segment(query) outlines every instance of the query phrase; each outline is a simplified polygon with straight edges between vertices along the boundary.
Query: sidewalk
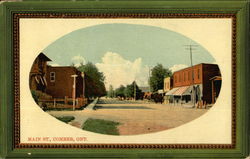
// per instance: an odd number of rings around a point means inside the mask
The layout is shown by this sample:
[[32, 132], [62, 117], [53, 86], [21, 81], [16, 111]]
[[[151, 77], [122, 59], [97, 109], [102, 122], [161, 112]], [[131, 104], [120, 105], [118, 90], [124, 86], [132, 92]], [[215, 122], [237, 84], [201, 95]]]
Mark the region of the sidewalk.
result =
[[69, 116], [73, 116], [75, 119], [72, 121], [67, 124], [69, 124], [76, 127], [81, 128], [82, 128], [82, 127], [84, 123], [89, 117], [84, 114], [84, 112], [93, 111], [93, 109], [96, 104], [98, 100], [98, 98], [96, 98], [93, 102], [88, 105], [84, 110], [68, 111], [48, 111], [46, 112], [53, 116], [58, 117]]
[[93, 102], [86, 106], [86, 109], [85, 107], [83, 111], [87, 109], [88, 109], [94, 110], [94, 108], [99, 99], [100, 98], [96, 98]]

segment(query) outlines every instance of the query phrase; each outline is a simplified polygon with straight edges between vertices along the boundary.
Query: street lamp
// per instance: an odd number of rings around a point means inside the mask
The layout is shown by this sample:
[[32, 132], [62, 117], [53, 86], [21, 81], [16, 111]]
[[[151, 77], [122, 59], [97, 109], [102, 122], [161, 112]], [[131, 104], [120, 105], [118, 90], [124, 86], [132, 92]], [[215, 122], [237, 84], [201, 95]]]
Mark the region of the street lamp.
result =
[[73, 102], [73, 110], [75, 110], [76, 94], [76, 77], [79, 75], [74, 74], [76, 75], [71, 75], [72, 78], [73, 76], [73, 90], [72, 94]]

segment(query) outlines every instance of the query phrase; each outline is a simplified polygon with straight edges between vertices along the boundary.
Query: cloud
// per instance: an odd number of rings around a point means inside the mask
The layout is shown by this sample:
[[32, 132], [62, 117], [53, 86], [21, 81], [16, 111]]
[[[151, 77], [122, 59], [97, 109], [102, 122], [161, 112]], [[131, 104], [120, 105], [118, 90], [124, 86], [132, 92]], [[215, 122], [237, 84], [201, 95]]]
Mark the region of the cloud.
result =
[[107, 52], [102, 58], [102, 62], [100, 63], [96, 63], [96, 65], [99, 70], [100, 71], [104, 73], [105, 77], [105, 85], [108, 89], [110, 84], [111, 85], [115, 88], [117, 88], [121, 85], [127, 86], [125, 85], [130, 84], [135, 80], [139, 86], [147, 86], [148, 84], [148, 67], [144, 65], [143, 67], [142, 63], [142, 59], [138, 58], [133, 61], [128, 60], [123, 58], [122, 56], [117, 53], [109, 52]]
[[81, 65], [81, 63], [84, 64], [86, 63], [86, 60], [84, 59], [85, 58], [79, 55], [78, 55], [76, 56], [75, 56], [71, 58], [71, 62], [77, 67]]
[[57, 63], [53, 63], [55, 62], [50, 63], [49, 61], [49, 65], [54, 66], [61, 66]]
[[175, 64], [177, 65], [173, 65], [173, 66], [169, 68], [172, 72], [175, 72], [182, 69], [189, 67], [190, 66], [188, 66], [184, 64]]

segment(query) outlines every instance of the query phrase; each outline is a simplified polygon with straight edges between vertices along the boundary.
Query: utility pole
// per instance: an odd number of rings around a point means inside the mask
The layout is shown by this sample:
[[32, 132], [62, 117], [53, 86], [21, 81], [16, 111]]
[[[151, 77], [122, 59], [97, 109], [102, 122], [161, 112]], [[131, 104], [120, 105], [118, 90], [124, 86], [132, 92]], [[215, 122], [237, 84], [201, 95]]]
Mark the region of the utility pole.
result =
[[149, 88], [149, 92], [151, 92], [150, 81], [151, 71], [151, 67], [149, 65], [149, 73], [148, 82]]
[[199, 45], [186, 45], [184, 46], [189, 47], [185, 49], [189, 50], [190, 55], [190, 59], [192, 72], [192, 86], [193, 86], [192, 91], [193, 97], [192, 95], [193, 104], [194, 109], [195, 107], [195, 103], [196, 99], [195, 94], [197, 93], [195, 93], [194, 78], [194, 71], [193, 67], [192, 54], [193, 52], [191, 51], [196, 50], [192, 47], [196, 47]]
[[74, 74], [76, 75], [71, 75], [72, 78], [73, 76], [73, 90], [72, 94], [73, 102], [73, 110], [75, 110], [75, 106], [76, 102], [75, 104], [76, 100], [76, 77], [79, 75]]
[[83, 86], [82, 84], [83, 90], [83, 100], [85, 97], [85, 77], [84, 79], [85, 75], [83, 71], [81, 74], [81, 75], [83, 79]]
[[136, 100], [136, 82], [134, 80], [134, 100]]

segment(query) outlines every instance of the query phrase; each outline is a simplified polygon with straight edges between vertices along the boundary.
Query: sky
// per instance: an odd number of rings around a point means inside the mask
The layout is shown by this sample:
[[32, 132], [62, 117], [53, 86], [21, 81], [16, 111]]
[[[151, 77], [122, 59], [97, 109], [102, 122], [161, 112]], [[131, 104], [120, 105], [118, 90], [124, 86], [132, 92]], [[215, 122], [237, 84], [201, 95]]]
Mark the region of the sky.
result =
[[42, 51], [53, 61], [50, 64], [54, 66], [65, 66], [70, 65], [73, 63], [77, 66], [81, 63], [91, 62], [96, 65], [99, 70], [105, 74], [105, 85], [107, 89], [111, 84], [115, 89], [121, 85], [131, 84], [135, 80], [139, 86], [148, 86], [149, 71], [157, 64], [163, 64], [163, 66], [172, 70], [173, 72], [186, 67], [190, 66], [190, 53], [186, 45], [197, 45], [193, 51], [193, 64], [206, 63], [215, 63], [215, 59], [211, 55], [211, 54], [200, 45], [194, 41], [178, 33], [165, 29], [153, 26], [130, 24], [123, 24], [116, 23], [112, 24], [105, 24], [97, 25], [80, 29], [63, 36], [51, 44]]

